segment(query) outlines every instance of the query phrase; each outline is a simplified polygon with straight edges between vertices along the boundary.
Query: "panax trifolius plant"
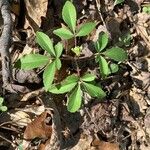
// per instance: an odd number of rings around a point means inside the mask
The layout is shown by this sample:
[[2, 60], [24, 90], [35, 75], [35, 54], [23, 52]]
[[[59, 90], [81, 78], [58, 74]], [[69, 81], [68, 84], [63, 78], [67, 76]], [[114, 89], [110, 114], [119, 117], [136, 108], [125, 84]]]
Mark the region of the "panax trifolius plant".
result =
[[[45, 90], [50, 92], [54, 94], [62, 94], [66, 93], [68, 99], [67, 103], [67, 107], [68, 111], [73, 112], [78, 111], [84, 102], [83, 99], [84, 93], [88, 93], [91, 97], [95, 97], [99, 99], [105, 98], [106, 94], [101, 87], [95, 84], [94, 80], [96, 79], [96, 75], [86, 72], [82, 75], [81, 75], [77, 59], [80, 59], [80, 55], [82, 51], [82, 47], [76, 45], [76, 37], [86, 36], [95, 28], [96, 24], [93, 22], [89, 22], [82, 25], [78, 28], [76, 25], [77, 20], [77, 16], [75, 7], [72, 2], [66, 1], [63, 7], [62, 12], [62, 17], [66, 25], [61, 28], [55, 30], [52, 32], [62, 39], [67, 40], [73, 38], [76, 46], [71, 49], [75, 54], [74, 59], [76, 63], [76, 68], [77, 72], [67, 76], [64, 80], [58, 83], [54, 83], [54, 79], [56, 71], [61, 69], [63, 63], [60, 61], [65, 58], [63, 57], [62, 53], [65, 53], [63, 46], [61, 42], [58, 42], [55, 46], [52, 41], [45, 33], [41, 32], [36, 32], [36, 40], [40, 47], [48, 53], [46, 55], [36, 54], [29, 54], [23, 57], [17, 61], [16, 66], [22, 69], [27, 69], [27, 70], [45, 66], [45, 69], [43, 73], [43, 81]], [[115, 60], [117, 62], [123, 61], [128, 57], [124, 50], [118, 47], [113, 48], [109, 49], [105, 49], [107, 45], [108, 41], [108, 35], [105, 33], [101, 33], [97, 42], [94, 44], [96, 49], [97, 53], [93, 54], [97, 63], [99, 61], [100, 71], [103, 77], [109, 75], [112, 67], [116, 71], [118, 67], [117, 64], [113, 65], [109, 68], [109, 65], [106, 60], [108, 58]]]

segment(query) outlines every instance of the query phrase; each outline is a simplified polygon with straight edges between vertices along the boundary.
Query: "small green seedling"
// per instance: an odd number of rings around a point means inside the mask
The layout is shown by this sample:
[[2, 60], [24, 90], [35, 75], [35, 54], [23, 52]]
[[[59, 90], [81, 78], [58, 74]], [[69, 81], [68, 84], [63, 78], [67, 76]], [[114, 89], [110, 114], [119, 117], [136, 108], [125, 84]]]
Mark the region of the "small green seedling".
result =
[[[87, 72], [82, 73], [84, 75], [81, 75], [81, 70], [78, 65], [78, 61], [82, 52], [82, 46], [78, 46], [76, 42], [76, 37], [86, 36], [95, 28], [96, 24], [94, 22], [90, 22], [83, 24], [79, 29], [76, 25], [77, 19], [76, 10], [72, 2], [66, 1], [62, 11], [62, 17], [67, 26], [68, 27], [63, 27], [52, 32], [62, 39], [67, 40], [71, 38], [74, 38], [75, 47], [71, 48], [71, 50], [75, 55], [75, 57], [70, 56], [70, 60], [74, 59], [76, 66], [76, 74], [72, 74], [68, 76], [62, 81], [58, 83], [54, 83], [54, 78], [56, 70], [60, 70], [63, 64], [61, 61], [62, 59], [65, 60], [65, 57], [62, 55], [63, 51], [63, 46], [60, 41], [54, 46], [52, 41], [47, 35], [42, 32], [36, 32], [36, 40], [43, 50], [47, 51], [47, 55], [35, 54], [30, 54], [23, 57], [17, 61], [16, 66], [22, 69], [32, 69], [45, 66], [45, 69], [43, 75], [43, 81], [45, 90], [50, 92], [54, 94], [62, 94], [66, 93], [67, 97], [67, 107], [68, 111], [73, 112], [77, 112], [84, 103], [83, 98], [85, 93], [88, 93], [91, 97], [95, 97], [99, 99], [105, 98], [106, 94], [99, 85], [96, 85], [94, 81], [97, 77], [95, 75]], [[115, 60], [117, 62], [124, 61], [127, 57], [126, 52], [122, 49], [118, 47], [113, 47], [109, 49], [105, 49], [108, 43], [108, 35], [104, 32], [100, 34], [98, 41], [95, 44], [95, 46], [97, 53], [93, 55], [99, 63], [100, 69], [103, 76], [106, 76], [111, 73], [118, 71], [118, 65], [112, 63], [110, 65], [104, 57]]]
[[75, 55], [79, 57], [81, 53], [82, 49], [82, 46], [76, 46], [76, 47], [71, 49], [75, 54]]
[[4, 112], [7, 111], [7, 107], [3, 105], [4, 100], [1, 96], [0, 98], [0, 111]]
[[150, 14], [150, 5], [145, 5], [144, 7], [143, 5], [142, 12], [149, 14]]

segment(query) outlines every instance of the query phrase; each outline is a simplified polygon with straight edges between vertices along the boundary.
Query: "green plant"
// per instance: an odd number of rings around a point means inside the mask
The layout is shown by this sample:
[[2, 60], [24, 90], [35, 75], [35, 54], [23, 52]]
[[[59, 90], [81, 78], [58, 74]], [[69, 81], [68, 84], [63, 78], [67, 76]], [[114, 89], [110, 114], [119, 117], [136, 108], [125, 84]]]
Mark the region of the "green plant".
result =
[[84, 93], [85, 92], [89, 93], [89, 94], [91, 97], [104, 98], [106, 95], [104, 91], [99, 87], [94, 85], [94, 84], [91, 82], [95, 80], [96, 76], [92, 74], [88, 73], [86, 73], [82, 76], [81, 77], [75, 74], [73, 74], [69, 76], [59, 84], [53, 84], [53, 85], [49, 91], [50, 92], [56, 94], [61, 94], [69, 92], [68, 95], [68, 101], [67, 105], [68, 111], [73, 112], [77, 111], [81, 106], [82, 100], [82, 96]]
[[142, 8], [142, 12], [149, 14], [150, 14], [150, 5], [144, 5]]
[[[85, 36], [87, 35], [95, 28], [96, 24], [92, 22], [86, 23], [82, 25], [78, 28], [76, 25], [77, 19], [76, 10], [74, 6], [70, 1], [66, 1], [62, 11], [62, 17], [64, 21], [69, 27], [64, 27], [54, 30], [53, 34], [54, 33], [62, 39], [69, 40], [67, 39], [74, 38], [74, 46], [69, 50], [75, 54], [73, 57], [71, 53], [69, 53], [68, 59], [74, 61], [76, 66], [76, 72], [66, 77], [63, 81], [59, 82], [54, 82], [55, 72], [58, 70], [60, 70], [63, 64], [62, 61], [63, 60], [67, 61], [62, 53], [68, 54], [67, 51], [63, 51], [63, 46], [61, 42], [59, 42], [54, 46], [52, 41], [47, 35], [42, 32], [36, 32], [36, 40], [43, 50], [47, 51], [47, 55], [35, 54], [30, 54], [25, 56], [18, 60], [15, 66], [24, 69], [32, 69], [45, 66], [43, 77], [43, 81], [45, 90], [55, 94], [62, 94], [66, 93], [68, 101], [67, 102], [67, 107], [68, 111], [72, 112], [76, 112], [81, 107], [84, 102], [82, 98], [86, 92], [92, 97], [96, 97], [99, 99], [105, 98], [106, 94], [99, 85], [95, 84], [96, 75], [92, 74], [88, 72], [81, 73], [81, 69], [79, 67], [78, 61], [82, 52], [82, 46], [78, 46], [77, 43], [76, 37]], [[105, 49], [108, 43], [108, 36], [106, 33], [102, 32], [99, 37], [98, 41], [94, 44], [96, 49], [97, 53], [93, 54], [94, 57], [99, 64], [102, 76], [102, 77], [106, 77], [110, 73], [118, 71], [118, 65], [114, 63], [108, 63], [106, 59], [108, 58], [112, 59], [117, 62], [124, 61], [127, 57], [126, 52], [122, 49], [118, 47], [113, 47], [109, 49]]]
[[7, 107], [3, 105], [4, 100], [1, 96], [0, 99], [0, 111], [5, 112], [3, 111], [7, 111]]
[[52, 40], [45, 34], [41, 32], [37, 32], [36, 35], [36, 39], [37, 43], [41, 46], [42, 50], [43, 48], [46, 52], [47, 50], [48, 55], [47, 56], [39, 54], [30, 54], [25, 56], [18, 60], [15, 66], [20, 68], [23, 69], [28, 70], [36, 68], [43, 66], [45, 66], [45, 69], [43, 75], [43, 81], [46, 92], [51, 86], [52, 82], [53, 82], [56, 70], [58, 70], [61, 68], [61, 64], [60, 57], [62, 53], [63, 49], [63, 45], [59, 42], [54, 46]]
[[99, 34], [99, 38], [98, 40], [95, 44], [95, 48], [97, 52], [95, 55], [96, 55], [96, 61], [98, 64], [99, 62], [100, 72], [103, 78], [104, 77], [105, 77], [111, 73], [113, 73], [117, 72], [119, 68], [117, 63], [110, 63], [110, 66], [109, 63], [108, 64], [107, 59], [110, 59], [116, 61], [114, 62], [119, 62], [123, 61], [127, 59], [127, 54], [122, 48], [118, 47], [112, 47], [108, 49], [105, 49], [108, 43], [108, 35], [106, 33], [102, 32]]
[[115, 0], [114, 5], [114, 6], [120, 4], [124, 2], [124, 0]]

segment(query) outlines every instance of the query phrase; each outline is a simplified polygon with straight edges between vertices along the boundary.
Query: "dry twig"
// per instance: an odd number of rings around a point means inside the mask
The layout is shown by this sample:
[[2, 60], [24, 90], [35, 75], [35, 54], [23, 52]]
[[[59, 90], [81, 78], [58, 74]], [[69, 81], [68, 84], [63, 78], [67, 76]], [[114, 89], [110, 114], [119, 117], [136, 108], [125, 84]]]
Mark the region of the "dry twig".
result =
[[97, 0], [96, 1], [96, 5], [100, 18], [102, 21], [105, 28], [107, 29], [107, 27], [102, 15], [101, 10], [101, 2]]
[[12, 25], [13, 27], [12, 21], [10, 9], [10, 5], [8, 0], [0, 0], [0, 5], [1, 13], [3, 20], [3, 29], [2, 34], [0, 40], [0, 46], [1, 46], [0, 50], [2, 61], [2, 72], [3, 88], [8, 90], [12, 92], [19, 92], [25, 93], [30, 91], [25, 87], [18, 85], [12, 84], [13, 80], [12, 73], [12, 67], [10, 55], [9, 50], [11, 46], [12, 30]]

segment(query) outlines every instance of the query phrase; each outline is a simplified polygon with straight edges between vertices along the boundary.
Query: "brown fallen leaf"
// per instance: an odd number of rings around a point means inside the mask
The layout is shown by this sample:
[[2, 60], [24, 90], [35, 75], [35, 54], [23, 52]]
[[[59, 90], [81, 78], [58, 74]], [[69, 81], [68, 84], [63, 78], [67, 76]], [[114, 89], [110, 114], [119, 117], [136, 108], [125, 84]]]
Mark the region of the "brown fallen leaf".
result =
[[51, 123], [51, 113], [46, 111], [44, 112], [33, 121], [27, 125], [26, 129], [24, 133], [24, 139], [29, 140], [31, 140], [37, 137], [41, 138], [45, 138], [47, 139], [51, 137], [52, 130]]
[[117, 143], [113, 143], [97, 140], [99, 139], [95, 139], [92, 143], [92, 146], [96, 147], [96, 150], [119, 150], [119, 145]]
[[50, 140], [49, 138], [45, 143], [41, 143], [38, 148], [38, 150], [46, 150], [46, 146], [49, 144]]
[[25, 1], [26, 9], [27, 9], [26, 16], [27, 20], [26, 21], [24, 29], [25, 27], [25, 29], [29, 27], [30, 26], [35, 30], [33, 31], [37, 31], [40, 26], [41, 26], [41, 21], [42, 23], [41, 17], [45, 17], [46, 15], [47, 10], [48, 0], [25, 0], [24, 3]]
[[11, 13], [12, 11], [15, 15], [19, 16], [20, 10], [20, 1], [14, 2], [16, 1], [12, 1], [11, 6]]

